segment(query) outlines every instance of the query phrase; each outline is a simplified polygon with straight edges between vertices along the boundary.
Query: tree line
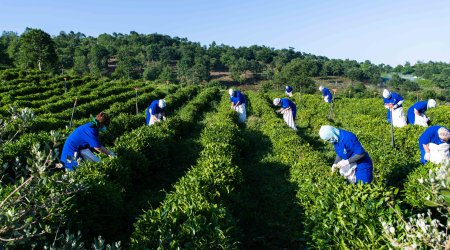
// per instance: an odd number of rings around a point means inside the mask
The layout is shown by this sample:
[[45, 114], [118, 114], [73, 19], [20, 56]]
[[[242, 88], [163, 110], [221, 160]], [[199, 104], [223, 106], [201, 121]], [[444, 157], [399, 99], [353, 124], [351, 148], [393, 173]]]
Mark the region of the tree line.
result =
[[[166, 82], [197, 83], [211, 80], [211, 71], [228, 72], [233, 80], [242, 83], [249, 79], [254, 81], [271, 80], [275, 83], [300, 87], [305, 92], [314, 92], [314, 82], [310, 77], [342, 76], [359, 83], [379, 85], [383, 83], [382, 74], [388, 72], [403, 74], [414, 74], [430, 81], [439, 88], [446, 89], [450, 86], [450, 63], [434, 62], [399, 65], [394, 68], [385, 64], [376, 65], [367, 60], [363, 62], [346, 59], [333, 59], [297, 51], [292, 48], [276, 49], [265, 46], [234, 47], [213, 42], [208, 46], [182, 38], [158, 34], [140, 34], [133, 31], [128, 34], [115, 33], [111, 34], [102, 34], [96, 37], [87, 36], [79, 32], [62, 32], [53, 37], [39, 29], [28, 28], [21, 34], [4, 31], [0, 37], [0, 69], [16, 67], [24, 69], [35, 69], [49, 71], [59, 74], [75, 74], [82, 75], [89, 74], [96, 77], [106, 76], [115, 78], [138, 79]], [[392, 87], [401, 86], [408, 91], [416, 91], [419, 85], [393, 77]]]

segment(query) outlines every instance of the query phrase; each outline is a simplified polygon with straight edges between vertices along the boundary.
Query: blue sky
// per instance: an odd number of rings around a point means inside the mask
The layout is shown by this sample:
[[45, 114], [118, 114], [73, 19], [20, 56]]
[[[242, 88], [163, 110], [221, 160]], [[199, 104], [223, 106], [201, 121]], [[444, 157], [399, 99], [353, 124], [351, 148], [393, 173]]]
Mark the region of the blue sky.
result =
[[363, 1], [359, 0], [282, 0], [274, 1], [240, 0], [219, 1], [195, 0], [190, 1], [174, 0], [108, 0], [25, 0], [0, 0], [0, 30], [23, 32], [26, 27], [39, 28], [53, 35], [57, 35], [61, 31], [78, 31], [91, 36], [96, 36], [103, 33], [128, 33], [132, 31], [145, 34], [156, 33], [187, 38], [192, 41], [207, 45], [213, 41], [237, 47], [255, 45], [264, 45], [278, 49], [292, 47], [296, 50], [332, 58], [353, 59], [360, 61], [369, 60], [376, 64], [385, 63], [393, 66], [407, 62], [430, 61], [428, 60], [450, 62], [450, 1], [440, 0], [390, 0]]

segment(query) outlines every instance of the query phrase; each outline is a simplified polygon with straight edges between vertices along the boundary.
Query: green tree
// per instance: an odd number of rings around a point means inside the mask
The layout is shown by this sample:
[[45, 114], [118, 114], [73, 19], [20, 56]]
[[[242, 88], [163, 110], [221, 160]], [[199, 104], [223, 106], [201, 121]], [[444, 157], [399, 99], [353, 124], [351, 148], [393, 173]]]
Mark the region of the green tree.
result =
[[264, 46], [257, 50], [257, 51], [255, 54], [255, 56], [256, 60], [264, 64], [269, 64], [273, 61], [274, 53], [273, 49]]
[[151, 63], [151, 64], [146, 66], [144, 70], [143, 75], [144, 80], [147, 80], [152, 81], [158, 79], [163, 69], [162, 65], [159, 63]]
[[0, 57], [0, 61], [2, 61], [4, 65], [15, 66], [19, 63], [17, 59], [18, 58], [19, 46], [19, 36], [14, 32], [10, 31], [8, 32], [4, 31], [0, 39], [0, 44], [3, 44], [4, 48], [4, 54]]
[[209, 57], [205, 55], [206, 56], [199, 56], [195, 58], [194, 65], [192, 69], [192, 73], [194, 77], [195, 81], [200, 82], [204, 81], [208, 81], [210, 77], [210, 75], [209, 70], [210, 72], [209, 63]]
[[168, 66], [164, 66], [160, 75], [159, 76], [158, 80], [167, 83], [171, 83], [175, 82], [175, 75], [173, 71], [172, 67]]
[[114, 73], [115, 78], [116, 77], [122, 77], [128, 79], [136, 79], [141, 77], [140, 75], [141, 65], [139, 61], [135, 58], [136, 53], [132, 50], [131, 49], [126, 47], [123, 47], [119, 50], [118, 55], [118, 62], [117, 67]]
[[13, 66], [13, 62], [12, 58], [15, 58], [9, 55], [8, 50], [9, 46], [13, 43], [17, 43], [18, 37], [16, 33], [12, 32], [7, 32], [3, 31], [2, 35], [0, 37], [0, 68], [4, 68], [8, 67]]
[[192, 75], [192, 73], [190, 69], [191, 61], [192, 60], [188, 57], [183, 57], [178, 61], [177, 66], [177, 71], [176, 69], [177, 77], [177, 78], [180, 82], [185, 83], [186, 83], [190, 82]]
[[159, 56], [159, 52], [160, 50], [157, 44], [151, 44], [146, 47], [146, 59], [151, 62], [153, 62], [157, 60]]
[[303, 93], [314, 93], [316, 90], [314, 81], [308, 77], [307, 72], [308, 72], [305, 68], [304, 61], [298, 58], [293, 60], [287, 64], [282, 68], [281, 72], [275, 72], [275, 80], [276, 84], [280, 87], [284, 87], [286, 85], [292, 86], [297, 89], [301, 88]]
[[55, 68], [58, 60], [55, 48], [55, 43], [50, 36], [50, 35], [39, 29], [35, 29], [27, 28], [20, 38], [20, 44], [19, 55], [20, 65], [24, 68], [32, 68], [41, 70], [43, 69], [50, 70]]
[[73, 69], [78, 75], [82, 75], [88, 72], [89, 72], [88, 61], [87, 57], [85, 56], [81, 50], [77, 49], [75, 52], [74, 63]]
[[360, 80], [362, 78], [363, 74], [363, 72], [357, 67], [354, 67], [347, 69], [345, 75], [353, 81]]
[[411, 65], [410, 62], [406, 62], [401, 72], [404, 74], [410, 74], [414, 73], [414, 69]]
[[106, 74], [108, 65], [108, 52], [106, 48], [100, 45], [94, 44], [91, 48], [88, 54], [89, 66], [90, 71], [92, 75], [100, 76]]
[[228, 66], [230, 70], [230, 74], [233, 80], [238, 82], [241, 83], [244, 81], [245, 81], [245, 75], [243, 75], [245, 72], [249, 67], [249, 62], [244, 58], [240, 58], [236, 60], [231, 62], [229, 66]]
[[8, 55], [7, 54], [7, 48], [6, 44], [4, 44], [1, 40], [0, 42], [0, 69], [4, 67], [5, 67], [10, 64], [10, 60]]

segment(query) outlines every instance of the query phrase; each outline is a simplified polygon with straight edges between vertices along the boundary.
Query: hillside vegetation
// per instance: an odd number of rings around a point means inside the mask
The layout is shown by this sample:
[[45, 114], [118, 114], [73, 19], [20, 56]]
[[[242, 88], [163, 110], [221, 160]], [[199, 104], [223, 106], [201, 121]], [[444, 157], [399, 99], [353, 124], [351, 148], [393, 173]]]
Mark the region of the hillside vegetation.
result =
[[[318, 92], [308, 94], [296, 92], [293, 97], [299, 110], [296, 121], [298, 131], [291, 130], [276, 113], [272, 98], [284, 96], [283, 90], [275, 90], [273, 85], [263, 85], [257, 90], [244, 91], [249, 103], [247, 124], [239, 124], [236, 113], [230, 109], [228, 93], [214, 81], [203, 84], [190, 84], [135, 80], [110, 80], [104, 77], [68, 75], [58, 76], [36, 70], [7, 69], [0, 72], [2, 81], [0, 96], [0, 181], [0, 247], [11, 249], [49, 248], [58, 249], [144, 249], [219, 249], [330, 248], [334, 249], [443, 248], [450, 237], [447, 233], [449, 208], [449, 166], [421, 165], [417, 139], [425, 128], [412, 125], [395, 129], [395, 148], [390, 145], [390, 129], [381, 97], [349, 97], [345, 91], [337, 91], [333, 114]], [[355, 133], [374, 162], [374, 183], [352, 185], [330, 170], [334, 155], [333, 147], [318, 137], [319, 128], [326, 123]], [[100, 163], [85, 162], [74, 172], [63, 171], [56, 166], [64, 141], [74, 128], [87, 122], [100, 111], [110, 113], [112, 120], [107, 132], [101, 135], [101, 141], [118, 154], [118, 158], [103, 158]], [[151, 127], [145, 126], [145, 110], [151, 101], [160, 98], [167, 100], [167, 120]], [[450, 107], [440, 102], [437, 107], [427, 112], [433, 124], [450, 127]], [[415, 98], [406, 100], [404, 106], [408, 107], [414, 103]]]

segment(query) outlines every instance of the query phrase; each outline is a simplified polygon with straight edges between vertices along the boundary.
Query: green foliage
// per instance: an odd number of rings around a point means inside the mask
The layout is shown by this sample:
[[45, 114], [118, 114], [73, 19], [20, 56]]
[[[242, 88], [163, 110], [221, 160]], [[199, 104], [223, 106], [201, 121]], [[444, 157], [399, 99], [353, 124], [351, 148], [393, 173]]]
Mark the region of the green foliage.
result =
[[292, 86], [297, 89], [301, 89], [302, 93], [312, 93], [316, 90], [315, 83], [309, 76], [315, 76], [318, 69], [318, 67], [315, 62], [305, 61], [299, 59], [295, 59], [287, 64], [282, 68], [281, 72], [275, 74], [275, 82], [279, 85], [284, 87], [286, 85]]
[[150, 210], [140, 217], [135, 226], [135, 231], [132, 237], [133, 248], [138, 249], [143, 248], [187, 248], [191, 249], [206, 248], [214, 248], [233, 249], [237, 248], [237, 243], [232, 237], [233, 220], [223, 203], [223, 199], [232, 192], [234, 186], [240, 182], [241, 175], [239, 169], [234, 164], [234, 160], [237, 155], [238, 131], [236, 114], [225, 108], [228, 104], [228, 96], [224, 96], [220, 105], [221, 111], [215, 116], [208, 120], [207, 125], [201, 136], [201, 141], [204, 148], [197, 164], [179, 181], [175, 185], [175, 190], [168, 195], [160, 207], [154, 210]]
[[146, 66], [143, 73], [143, 79], [153, 81], [159, 78], [159, 77], [162, 72], [163, 68], [161, 64], [159, 63], [153, 63], [151, 64]]
[[397, 89], [404, 93], [412, 91], [416, 91], [420, 90], [420, 87], [418, 83], [416, 82], [401, 78], [396, 74], [395, 73], [390, 81], [388, 81], [387, 86], [391, 87], [392, 88]]
[[[31, 154], [27, 158], [26, 163], [17, 162], [15, 168], [19, 168], [26, 169], [28, 173], [24, 174], [20, 179], [17, 175], [17, 180], [11, 184], [4, 185], [3, 182], [0, 187], [0, 240], [6, 244], [6, 247], [16, 248], [18, 247], [22, 248], [28, 246], [41, 247], [52, 238], [55, 233], [57, 234], [62, 222], [68, 219], [68, 214], [72, 212], [74, 208], [72, 202], [75, 193], [81, 191], [84, 187], [78, 184], [74, 184], [74, 180], [73, 175], [52, 174], [50, 170], [54, 168], [58, 155], [58, 151], [54, 149], [55, 145], [61, 140], [59, 133], [51, 133], [53, 144], [34, 144], [31, 149]], [[3, 149], [3, 142], [0, 146]]]
[[39, 29], [33, 29], [27, 28], [27, 30], [21, 35], [20, 40], [20, 49], [19, 56], [20, 64], [22, 68], [32, 68], [42, 70], [50, 70], [54, 68], [58, 59], [55, 49], [55, 43], [50, 36], [50, 35]]
[[[221, 104], [216, 106], [219, 90], [211, 87], [202, 89], [199, 85], [165, 84], [126, 80], [112, 81], [91, 77], [51, 77], [48, 73], [31, 70], [0, 70], [0, 116], [2, 120], [0, 160], [2, 167], [0, 193], [0, 238], [12, 239], [7, 248], [84, 248], [95, 238], [93, 249], [107, 248], [106, 244], [121, 239], [133, 241], [125, 247], [144, 248], [240, 248], [238, 224], [230, 213], [234, 195], [241, 189], [243, 175], [237, 165], [251, 158], [239, 151], [243, 147], [250, 153], [253, 146], [241, 139], [240, 131], [250, 128], [236, 125], [236, 113], [230, 110], [228, 95], [223, 94]], [[390, 144], [390, 128], [385, 119], [386, 112], [381, 97], [361, 99], [346, 98], [347, 93], [337, 92], [333, 112], [318, 94], [311, 95], [298, 92], [292, 97], [299, 110], [296, 121], [298, 132], [289, 129], [276, 114], [271, 104], [272, 97], [279, 97], [281, 93], [268, 91], [268, 82], [259, 93], [247, 91], [250, 118], [257, 121], [258, 136], [263, 136], [268, 148], [264, 155], [265, 166], [286, 168], [286, 179], [295, 189], [290, 208], [298, 206], [303, 214], [288, 221], [297, 225], [295, 233], [287, 233], [282, 242], [304, 243], [310, 248], [347, 248], [352, 249], [385, 248], [416, 245], [425, 248], [430, 246], [433, 237], [442, 243], [447, 236], [442, 236], [449, 196], [448, 188], [437, 186], [442, 181], [435, 181], [442, 169], [436, 165], [420, 165], [416, 139], [426, 129], [415, 125], [395, 129], [395, 149]], [[101, 135], [101, 141], [118, 154], [117, 158], [102, 157], [101, 163], [83, 162], [75, 172], [54, 172], [63, 138], [77, 126], [89, 121], [89, 115], [105, 110], [113, 117], [107, 132]], [[339, 176], [329, 171], [334, 157], [333, 145], [323, 143], [318, 136], [318, 129], [325, 124], [330, 124], [355, 133], [374, 162], [374, 182], [367, 185], [349, 185]], [[185, 136], [197, 125], [205, 126], [200, 138], [195, 139], [200, 152], [196, 164], [183, 174], [178, 173], [164, 185], [174, 183], [168, 194], [160, 194], [162, 204], [156, 208], [157, 199], [144, 194], [150, 183], [157, 186], [160, 173], [173, 163], [173, 152], [184, 143]], [[290, 60], [302, 56], [291, 51], [283, 51], [283, 56], [272, 60], [267, 56], [257, 57], [255, 52], [249, 49], [236, 49], [216, 47], [220, 51], [228, 51], [230, 58], [243, 57], [250, 64], [255, 61], [277, 63], [281, 70], [288, 69]], [[145, 110], [151, 100], [166, 98], [168, 120], [150, 127], [144, 125]], [[426, 112], [433, 124], [450, 126], [448, 117], [449, 107], [439, 103], [437, 107]], [[358, 67], [364, 72], [370, 72], [371, 62], [360, 64], [350, 61], [335, 60], [342, 67]], [[173, 50], [168, 48], [163, 57], [168, 60], [165, 66], [175, 72], [173, 61], [181, 57]], [[430, 223], [429, 238], [409, 238], [422, 229], [418, 223]], [[300, 61], [299, 69], [317, 66], [322, 75], [321, 59]], [[353, 85], [352, 95], [363, 97], [367, 86], [359, 82]], [[75, 98], [78, 99], [72, 128], [64, 129], [70, 119]], [[112, 37], [102, 36], [98, 43], [109, 51]], [[34, 119], [28, 109], [8, 110], [11, 103], [33, 108]], [[137, 217], [132, 238], [130, 239], [132, 217], [143, 208], [144, 212]], [[151, 48], [146, 58], [155, 60], [161, 55]], [[198, 124], [203, 112], [217, 107], [204, 121]], [[429, 216], [420, 215], [429, 206], [433, 206]], [[211, 58], [221, 58], [211, 51], [211, 57], [202, 58], [211, 63]], [[413, 103], [409, 100], [405, 100], [405, 110]], [[83, 49], [80, 54], [87, 56], [90, 50]], [[297, 237], [300, 230], [305, 230], [302, 238]], [[328, 65], [327, 71], [333, 72], [333, 65]], [[73, 236], [65, 230], [80, 233]], [[196, 57], [186, 52], [195, 63]], [[58, 137], [51, 129], [59, 129]], [[140, 111], [136, 115], [136, 100]], [[407, 225], [416, 230], [408, 232]], [[291, 229], [288, 224], [280, 226]]]

